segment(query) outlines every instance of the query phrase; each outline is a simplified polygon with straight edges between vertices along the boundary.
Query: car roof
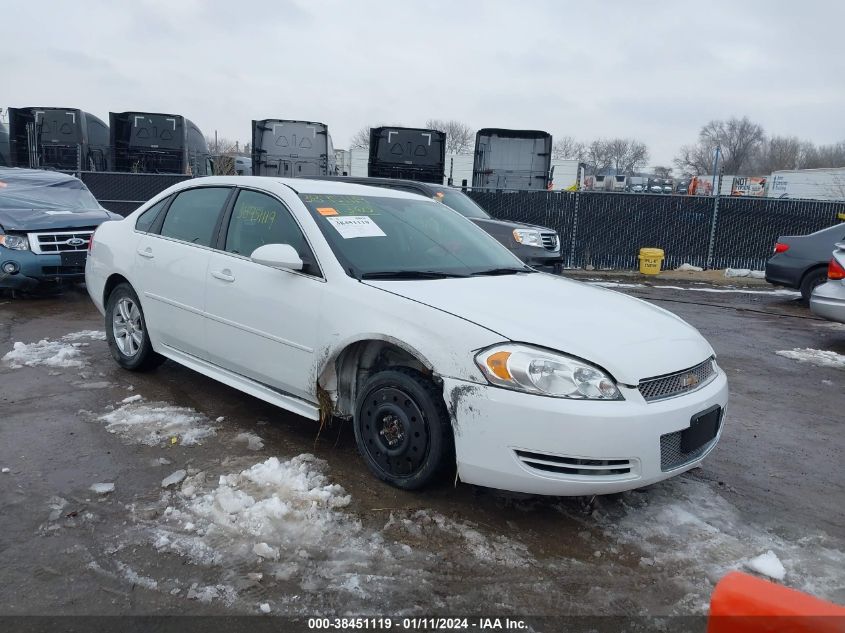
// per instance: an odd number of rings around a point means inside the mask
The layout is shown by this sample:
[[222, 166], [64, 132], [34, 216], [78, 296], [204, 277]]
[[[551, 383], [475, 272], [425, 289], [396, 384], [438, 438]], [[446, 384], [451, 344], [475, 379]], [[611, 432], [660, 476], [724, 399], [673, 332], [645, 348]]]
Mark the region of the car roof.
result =
[[304, 194], [321, 194], [354, 195], [377, 197], [408, 198], [418, 198], [418, 194], [411, 193], [399, 190], [347, 182], [341, 180], [294, 178], [282, 178], [262, 176], [214, 176], [208, 177], [195, 178], [185, 181], [179, 189], [208, 185], [251, 186], [261, 188], [272, 189], [275, 184], [285, 186], [297, 193]]
[[13, 181], [37, 183], [53, 183], [73, 181], [79, 180], [75, 176], [51, 170], [40, 170], [36, 169], [0, 167], [0, 181]]

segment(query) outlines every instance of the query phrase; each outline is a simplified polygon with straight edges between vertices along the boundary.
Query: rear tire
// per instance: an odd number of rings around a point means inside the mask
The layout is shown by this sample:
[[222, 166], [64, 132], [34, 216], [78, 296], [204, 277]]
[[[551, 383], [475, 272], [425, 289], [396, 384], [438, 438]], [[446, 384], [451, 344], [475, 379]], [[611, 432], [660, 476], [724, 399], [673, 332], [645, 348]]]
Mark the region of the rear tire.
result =
[[165, 358], [154, 351], [151, 345], [141, 304], [133, 288], [127, 283], [120, 283], [109, 295], [106, 306], [105, 323], [106, 337], [112, 356], [122, 368], [132, 371], [148, 371], [161, 365]]
[[400, 489], [411, 490], [423, 488], [440, 478], [454, 463], [454, 443], [450, 418], [441, 394], [433, 382], [419, 372], [408, 368], [396, 368], [377, 373], [364, 384], [357, 399], [353, 426], [358, 449], [371, 472], [380, 479]]
[[826, 282], [827, 280], [827, 267], [821, 267], [810, 270], [802, 280], [800, 288], [801, 296], [801, 300], [803, 304], [808, 305], [813, 291], [816, 287]]

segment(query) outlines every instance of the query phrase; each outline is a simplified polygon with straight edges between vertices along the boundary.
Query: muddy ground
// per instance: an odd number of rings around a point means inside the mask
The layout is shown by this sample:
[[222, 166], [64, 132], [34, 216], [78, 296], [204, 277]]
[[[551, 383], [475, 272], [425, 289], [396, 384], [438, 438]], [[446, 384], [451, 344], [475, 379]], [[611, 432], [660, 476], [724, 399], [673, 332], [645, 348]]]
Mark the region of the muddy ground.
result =
[[[771, 550], [785, 568], [784, 583], [845, 604], [845, 368], [817, 365], [777, 355], [777, 351], [808, 348], [845, 354], [845, 327], [816, 319], [790, 295], [767, 292], [707, 292], [709, 285], [617, 287], [621, 291], [648, 299], [690, 321], [710, 340], [730, 378], [731, 400], [722, 442], [701, 468], [647, 489], [592, 500], [522, 496], [460, 484], [417, 493], [399, 492], [372, 479], [357, 454], [351, 430], [338, 422], [318, 436], [315, 425], [169, 362], [148, 375], [119, 370], [96, 333], [104, 324], [82, 288], [42, 299], [0, 299], [0, 358], [16, 343], [61, 342], [67, 334], [94, 331], [64, 340], [76, 349], [71, 366], [20, 366], [0, 361], [0, 467], [10, 469], [0, 477], [0, 614], [253, 614], [264, 608], [275, 614], [501, 614], [534, 615], [589, 614], [663, 615], [704, 613], [714, 582], [730, 569], [746, 569], [750, 560]], [[186, 426], [145, 435], [126, 431], [131, 422], [169, 405], [191, 409], [161, 414], [184, 417]], [[165, 489], [161, 480], [182, 469], [188, 479]], [[114, 483], [114, 491], [103, 495], [89, 490], [93, 483]]]

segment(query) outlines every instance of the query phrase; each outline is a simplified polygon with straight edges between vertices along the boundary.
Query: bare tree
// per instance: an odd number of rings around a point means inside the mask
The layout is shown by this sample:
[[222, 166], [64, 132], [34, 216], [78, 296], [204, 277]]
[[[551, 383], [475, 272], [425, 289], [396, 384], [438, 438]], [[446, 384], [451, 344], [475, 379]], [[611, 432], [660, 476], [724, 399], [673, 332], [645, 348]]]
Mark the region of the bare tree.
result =
[[365, 149], [369, 148], [370, 142], [370, 132], [371, 126], [365, 125], [358, 130], [352, 137], [349, 144], [350, 149]]
[[804, 144], [800, 168], [845, 167], [845, 141], [829, 145], [815, 146], [808, 141]]
[[552, 158], [559, 160], [575, 160], [584, 161], [586, 153], [586, 145], [570, 136], [564, 136], [562, 137], [557, 137], [553, 145], [552, 152]]
[[638, 140], [626, 138], [615, 138], [604, 141], [610, 161], [610, 166], [612, 166], [617, 174], [624, 174], [631, 175], [640, 168], [647, 164], [649, 157], [649, 152], [646, 145]]
[[469, 126], [459, 121], [455, 120], [428, 119], [425, 124], [426, 128], [444, 132], [446, 135], [446, 154], [462, 154], [471, 153], [474, 149], [474, 130]]
[[712, 167], [716, 147], [721, 147], [722, 172], [732, 174], [741, 174], [746, 169], [750, 168], [765, 138], [763, 127], [746, 117], [739, 118], [734, 117], [726, 120], [714, 120], [701, 127], [697, 144], [682, 147], [675, 163], [684, 173], [701, 174], [707, 173]]
[[656, 178], [666, 180], [672, 178], [672, 168], [664, 166], [655, 166], [652, 170]]
[[585, 149], [584, 160], [588, 174], [595, 174], [608, 169], [611, 165], [612, 159], [608, 145], [606, 140], [600, 139], [596, 139], [587, 144]]
[[754, 163], [754, 171], [761, 174], [768, 174], [778, 170], [799, 168], [804, 161], [804, 154], [809, 145], [796, 137], [773, 136], [762, 143], [759, 153]]
[[242, 152], [239, 142], [225, 137], [206, 135], [205, 138], [208, 149], [209, 156], [211, 157], [213, 165], [213, 175], [235, 175], [235, 156]]

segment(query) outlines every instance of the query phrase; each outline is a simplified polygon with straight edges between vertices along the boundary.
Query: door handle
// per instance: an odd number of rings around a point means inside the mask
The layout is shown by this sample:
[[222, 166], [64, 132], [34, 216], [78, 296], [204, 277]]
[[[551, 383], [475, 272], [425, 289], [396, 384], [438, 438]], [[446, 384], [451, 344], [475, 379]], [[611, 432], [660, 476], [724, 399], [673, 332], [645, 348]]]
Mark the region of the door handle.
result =
[[140, 256], [150, 259], [154, 258], [154, 255], [151, 249], [152, 248], [147, 247], [146, 249], [138, 249], [137, 252]]
[[235, 282], [235, 277], [231, 273], [230, 269], [224, 269], [221, 271], [211, 271], [211, 275], [217, 279], [228, 282]]

